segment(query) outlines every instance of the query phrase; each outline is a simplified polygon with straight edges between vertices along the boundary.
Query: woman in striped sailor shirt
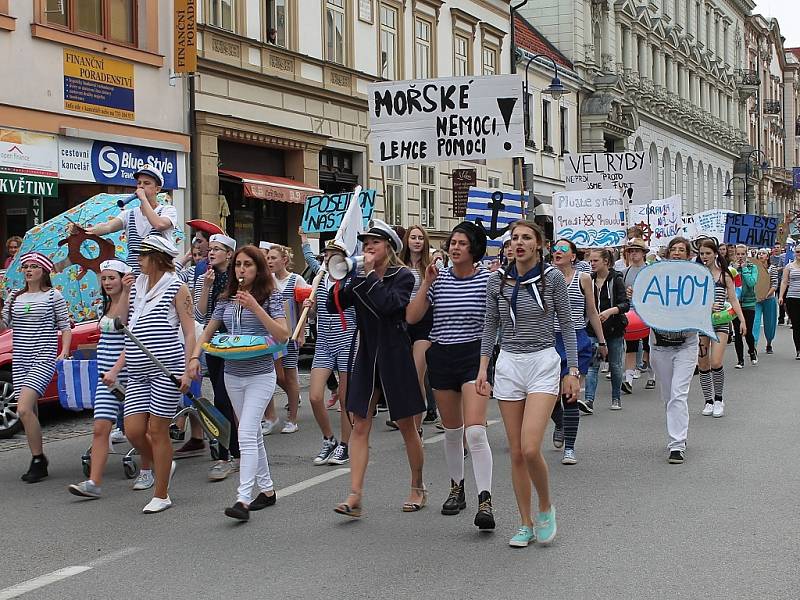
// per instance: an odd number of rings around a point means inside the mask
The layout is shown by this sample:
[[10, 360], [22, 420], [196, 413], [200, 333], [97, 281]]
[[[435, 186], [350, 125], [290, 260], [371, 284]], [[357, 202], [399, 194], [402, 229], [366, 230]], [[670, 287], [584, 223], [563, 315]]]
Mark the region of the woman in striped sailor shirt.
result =
[[455, 515], [466, 508], [464, 485], [464, 436], [472, 457], [473, 469], [478, 491], [478, 510], [473, 523], [481, 529], [493, 529], [495, 525], [491, 500], [493, 460], [486, 432], [486, 418], [489, 395], [476, 388], [475, 382], [479, 372], [481, 339], [486, 307], [486, 285], [491, 273], [476, 264], [486, 252], [486, 234], [482, 228], [473, 223], [465, 221], [456, 226], [450, 234], [447, 246], [452, 266], [440, 271], [435, 263], [428, 266], [418, 292], [407, 308], [406, 319], [411, 324], [420, 322], [429, 309], [433, 307], [433, 323], [430, 334], [431, 345], [426, 354], [430, 382], [445, 430], [445, 456], [450, 478], [450, 493], [442, 507], [442, 515]]
[[[272, 355], [263, 355], [243, 360], [224, 360], [225, 385], [238, 419], [238, 435], [241, 458], [236, 502], [225, 510], [226, 516], [243, 521], [249, 520], [249, 513], [275, 504], [276, 498], [261, 430], [261, 418], [275, 391], [276, 375]], [[194, 379], [200, 376], [199, 357], [203, 343], [210, 341], [215, 333], [223, 327], [231, 334], [262, 336], [271, 336], [278, 342], [285, 342], [289, 336], [281, 296], [260, 250], [254, 246], [248, 245], [235, 252], [229, 272], [227, 289], [216, 306], [212, 317], [199, 340], [189, 360], [189, 370]], [[259, 491], [253, 499], [255, 488]]]
[[[488, 395], [492, 392], [487, 377], [487, 370], [499, 329], [501, 333], [501, 349], [495, 369], [494, 394], [499, 404], [509, 442], [512, 460], [512, 480], [522, 523], [510, 542], [511, 546], [524, 547], [534, 540], [547, 545], [556, 535], [556, 516], [550, 497], [547, 466], [540, 450], [545, 429], [560, 391], [566, 402], [576, 401], [580, 388], [576, 340], [566, 282], [560, 271], [544, 264], [543, 257], [544, 235], [539, 226], [519, 220], [510, 226], [514, 259], [506, 270], [493, 273], [487, 285], [486, 316], [481, 347], [481, 360], [476, 386], [481, 393]], [[555, 348], [556, 340], [554, 321], [557, 317], [567, 356], [568, 373], [561, 378], [561, 359]], [[531, 518], [531, 481], [537, 492], [539, 509], [534, 522]]]
[[[124, 333], [115, 330], [114, 321], [116, 317], [127, 318], [130, 289], [135, 280], [130, 265], [116, 259], [103, 262], [100, 266], [100, 279], [103, 302], [101, 319], [98, 323], [100, 337], [97, 347], [97, 363], [99, 379], [94, 400], [94, 419], [89, 480], [70, 485], [67, 491], [77, 496], [94, 499], [99, 498], [102, 492], [101, 487], [103, 475], [109, 452], [109, 437], [122, 407], [122, 400], [112, 392], [112, 387], [119, 386], [124, 389], [127, 381], [124, 353], [125, 342]], [[141, 468], [151, 470], [151, 465], [143, 463]]]
[[[52, 287], [50, 275], [54, 265], [48, 258], [38, 252], [28, 252], [20, 258], [20, 267], [24, 274], [25, 284], [23, 289], [13, 291], [3, 308], [0, 320], [0, 331], [9, 327], [13, 328], [12, 346], [14, 354], [12, 368], [14, 394], [17, 400], [17, 414], [23, 425], [32, 457], [29, 469], [21, 478], [28, 483], [36, 483], [48, 476], [48, 461], [43, 453], [41, 428], [38, 418], [38, 400], [44, 393], [55, 373], [56, 361], [68, 357], [71, 341], [70, 322], [66, 302], [60, 292]], [[58, 337], [61, 331], [61, 351]]]

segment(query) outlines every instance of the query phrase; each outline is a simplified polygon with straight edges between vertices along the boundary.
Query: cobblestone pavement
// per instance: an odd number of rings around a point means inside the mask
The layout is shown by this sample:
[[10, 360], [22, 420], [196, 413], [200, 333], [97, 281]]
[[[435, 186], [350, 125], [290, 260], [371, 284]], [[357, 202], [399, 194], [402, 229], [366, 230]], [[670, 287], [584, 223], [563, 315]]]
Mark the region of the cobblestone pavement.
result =
[[[40, 420], [43, 432], [43, 440], [45, 444], [51, 442], [82, 436], [91, 435], [93, 423], [91, 411], [73, 412], [62, 409], [57, 402], [40, 407]], [[9, 439], [0, 439], [0, 453], [28, 446], [23, 432], [21, 432]], [[308, 410], [308, 396], [309, 376], [308, 369], [303, 369], [301, 364], [300, 380], [301, 398], [301, 410]], [[288, 399], [281, 388], [277, 388], [274, 398], [280, 412]], [[206, 397], [213, 398], [213, 393], [207, 377], [203, 382], [203, 392]]]

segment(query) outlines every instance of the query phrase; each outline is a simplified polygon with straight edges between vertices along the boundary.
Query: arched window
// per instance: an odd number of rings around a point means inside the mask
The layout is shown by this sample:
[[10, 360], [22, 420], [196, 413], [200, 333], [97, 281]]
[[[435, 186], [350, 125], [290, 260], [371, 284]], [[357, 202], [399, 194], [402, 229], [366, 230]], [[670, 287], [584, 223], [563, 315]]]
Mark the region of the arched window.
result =
[[663, 152], [661, 179], [662, 184], [661, 193], [661, 197], [666, 198], [672, 196], [672, 190], [674, 174], [672, 171], [672, 164], [669, 149], [665, 148]]
[[681, 196], [682, 202], [682, 210], [684, 214], [688, 214], [689, 210], [687, 203], [687, 198], [684, 191], [684, 175], [682, 158], [680, 153], [677, 153], [675, 160], [675, 194]]
[[707, 209], [705, 202], [706, 197], [705, 190], [705, 174], [702, 162], [700, 162], [698, 166], [697, 175], [698, 188], [697, 193], [697, 198], [696, 202], [697, 212], [701, 212]]
[[649, 151], [651, 172], [651, 200], [658, 199], [660, 189], [659, 184], [659, 154], [655, 143], [651, 143]]
[[695, 174], [693, 161], [691, 157], [688, 157], [686, 164], [686, 205], [688, 214], [693, 214], [697, 212], [695, 186]]

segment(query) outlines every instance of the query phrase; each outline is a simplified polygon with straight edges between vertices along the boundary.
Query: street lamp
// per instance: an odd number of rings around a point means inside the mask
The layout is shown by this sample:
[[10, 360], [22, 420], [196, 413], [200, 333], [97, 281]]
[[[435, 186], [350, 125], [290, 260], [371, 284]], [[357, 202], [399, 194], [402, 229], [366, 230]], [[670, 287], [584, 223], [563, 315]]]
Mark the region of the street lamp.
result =
[[733, 181], [736, 180], [742, 181], [745, 187], [745, 194], [747, 189], [747, 181], [744, 177], [738, 176], [734, 176], [729, 179], [727, 185], [727, 189], [723, 196], [726, 200], [730, 200], [733, 198], [732, 187]]
[[758, 158], [759, 156], [764, 159], [758, 165], [762, 170], [766, 170], [770, 169], [770, 164], [764, 151], [757, 149], [752, 149], [747, 155], [745, 159], [745, 212], [750, 213], [749, 198], [750, 200], [750, 190], [751, 186], [749, 181], [753, 170], [751, 160], [754, 155]]

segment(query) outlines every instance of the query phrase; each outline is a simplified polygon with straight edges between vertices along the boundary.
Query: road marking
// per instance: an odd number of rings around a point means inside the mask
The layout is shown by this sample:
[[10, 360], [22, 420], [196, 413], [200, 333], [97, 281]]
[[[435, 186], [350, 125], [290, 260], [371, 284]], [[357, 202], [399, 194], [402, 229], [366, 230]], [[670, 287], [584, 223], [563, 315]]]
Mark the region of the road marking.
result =
[[0, 600], [9, 600], [23, 595], [27, 593], [93, 569], [113, 561], [115, 561], [140, 551], [142, 548], [135, 548], [131, 547], [120, 550], [94, 560], [85, 565], [79, 565], [66, 567], [28, 580], [12, 586], [0, 590]]
[[[444, 439], [445, 435], [446, 434], [442, 433], [433, 436], [429, 438], [424, 439], [423, 444], [426, 445], [436, 443]], [[499, 418], [494, 420], [490, 420], [487, 422], [487, 426], [490, 426], [500, 422]]]
[[278, 490], [279, 496], [282, 498], [299, 492], [324, 482], [341, 476], [350, 473], [350, 468], [339, 468], [311, 478]]

